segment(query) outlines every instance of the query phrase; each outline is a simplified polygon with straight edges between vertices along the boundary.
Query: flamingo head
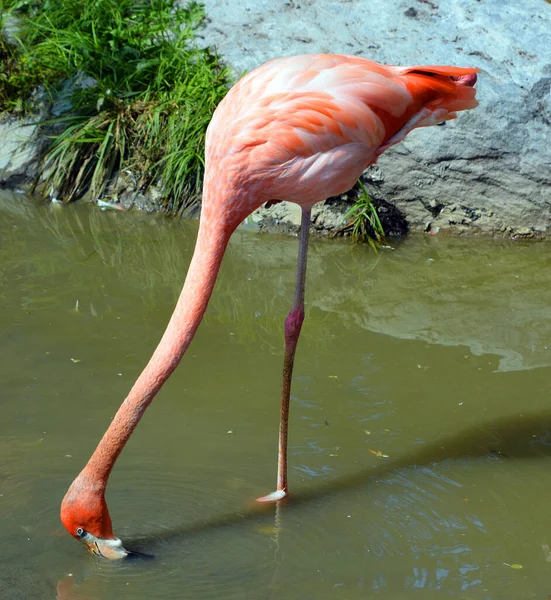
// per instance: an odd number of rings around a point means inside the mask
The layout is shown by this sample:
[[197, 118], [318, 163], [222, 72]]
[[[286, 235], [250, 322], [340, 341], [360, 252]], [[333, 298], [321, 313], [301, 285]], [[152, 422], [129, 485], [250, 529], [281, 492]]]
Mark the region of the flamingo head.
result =
[[126, 557], [129, 553], [123, 546], [121, 540], [114, 536], [112, 529], [112, 523], [104, 495], [104, 487], [95, 483], [85, 474], [81, 473], [72, 484], [66, 494], [61, 505], [60, 518], [67, 531], [76, 539], [82, 542], [89, 551], [95, 555], [111, 559], [118, 559]]

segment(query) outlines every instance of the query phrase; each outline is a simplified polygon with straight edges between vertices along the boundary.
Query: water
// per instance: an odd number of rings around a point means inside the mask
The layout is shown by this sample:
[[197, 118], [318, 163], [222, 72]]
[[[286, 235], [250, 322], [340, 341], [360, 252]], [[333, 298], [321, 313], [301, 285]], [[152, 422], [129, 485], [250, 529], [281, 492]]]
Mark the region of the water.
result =
[[292, 297], [297, 239], [240, 232], [232, 239], [209, 310], [186, 357], [149, 410], [121, 456], [111, 478], [107, 495], [116, 534], [130, 547], [155, 555], [155, 559], [117, 562], [98, 561], [65, 533], [58, 519], [59, 503], [72, 479], [81, 469], [160, 337], [179, 292], [191, 256], [197, 225], [151, 217], [98, 211], [84, 206], [34, 206], [24, 198], [3, 193], [0, 204], [0, 315], [2, 415], [0, 439], [0, 599], [282, 599], [286, 600], [452, 598], [467, 600], [547, 598], [551, 591], [551, 517], [548, 509], [551, 492], [551, 244], [421, 237], [378, 254], [344, 242], [312, 242], [307, 285], [307, 315], [298, 352], [291, 410], [290, 486], [294, 498], [280, 511], [255, 506], [253, 498], [271, 491], [275, 482], [279, 388], [282, 357], [282, 324]]

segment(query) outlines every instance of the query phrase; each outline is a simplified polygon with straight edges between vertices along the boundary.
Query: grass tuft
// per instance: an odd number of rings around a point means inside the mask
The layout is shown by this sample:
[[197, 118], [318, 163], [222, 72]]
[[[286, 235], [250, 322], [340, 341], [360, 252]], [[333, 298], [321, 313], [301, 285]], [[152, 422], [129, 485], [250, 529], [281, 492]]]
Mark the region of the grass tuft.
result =
[[335, 235], [346, 232], [350, 232], [351, 236], [357, 241], [367, 242], [376, 252], [382, 246], [387, 244], [385, 233], [376, 208], [373, 203], [362, 181], [358, 180], [358, 185], [360, 189], [358, 196], [354, 204], [347, 212], [344, 217], [346, 224], [337, 231]]
[[58, 117], [42, 124], [60, 133], [53, 135], [45, 159], [46, 189], [50, 195], [67, 202], [86, 195], [93, 200], [100, 199], [114, 182], [119, 172], [130, 173], [141, 192], [154, 183], [161, 186], [164, 205], [168, 213], [177, 214], [199, 199], [202, 184], [204, 143], [206, 128], [215, 108], [226, 93], [230, 82], [230, 74], [208, 48], [198, 48], [194, 41], [197, 29], [205, 17], [203, 6], [191, 1], [184, 9], [171, 0], [31, 0], [20, 2], [7, 1], [22, 19], [22, 35], [26, 50], [38, 70], [43, 72], [43, 85], [57, 103]]

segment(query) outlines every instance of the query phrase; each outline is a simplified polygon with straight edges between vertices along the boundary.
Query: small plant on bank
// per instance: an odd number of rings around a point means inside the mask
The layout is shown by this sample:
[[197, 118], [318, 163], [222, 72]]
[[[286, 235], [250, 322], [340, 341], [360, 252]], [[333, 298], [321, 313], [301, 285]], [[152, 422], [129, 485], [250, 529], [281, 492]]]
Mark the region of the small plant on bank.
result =
[[26, 47], [39, 69], [44, 68], [48, 75], [43, 83], [58, 102], [58, 117], [44, 124], [57, 130], [46, 155], [46, 191], [67, 202], [87, 194], [93, 199], [100, 199], [119, 172], [130, 174], [138, 188], [143, 191], [152, 183], [161, 183], [166, 211], [175, 215], [199, 198], [202, 182], [205, 131], [214, 109], [226, 93], [229, 85], [229, 73], [209, 49], [200, 49], [194, 43], [195, 33], [205, 16], [202, 5], [192, 2], [182, 9], [172, 0], [48, 0], [40, 2], [31, 0], [16, 7], [26, 16], [22, 32]]
[[383, 245], [387, 243], [384, 231], [376, 209], [362, 181], [359, 179], [358, 183], [360, 190], [357, 198], [354, 204], [347, 212], [344, 217], [346, 224], [335, 233], [350, 232], [353, 238], [358, 241], [367, 242], [376, 252]]

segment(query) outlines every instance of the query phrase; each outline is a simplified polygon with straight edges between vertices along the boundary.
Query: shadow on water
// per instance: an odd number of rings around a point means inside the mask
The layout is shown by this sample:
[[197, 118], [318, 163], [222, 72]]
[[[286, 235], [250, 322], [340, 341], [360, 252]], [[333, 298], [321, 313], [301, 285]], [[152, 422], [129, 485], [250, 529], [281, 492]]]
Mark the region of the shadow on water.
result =
[[[534, 459], [551, 456], [551, 410], [527, 415], [516, 415], [490, 421], [462, 431], [452, 436], [442, 438], [414, 452], [394, 460], [387, 460], [375, 466], [315, 488], [294, 493], [285, 502], [285, 511], [300, 511], [313, 502], [329, 502], [334, 496], [369, 486], [392, 473], [404, 469], [413, 469], [445, 461], [466, 458], [492, 457], [503, 460]], [[248, 521], [261, 519], [266, 520], [273, 519], [273, 508], [268, 505], [256, 505], [247, 510], [176, 528], [169, 532], [165, 529], [161, 532], [143, 537], [130, 538], [125, 541], [129, 547], [136, 551], [136, 558], [140, 558], [139, 553], [143, 552], [147, 558], [151, 558], [151, 553], [155, 553], [160, 541], [165, 547], [168, 542], [177, 544], [181, 538], [202, 534], [212, 529], [236, 525]]]

